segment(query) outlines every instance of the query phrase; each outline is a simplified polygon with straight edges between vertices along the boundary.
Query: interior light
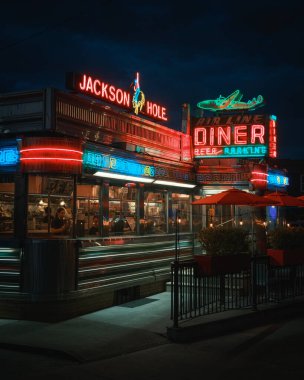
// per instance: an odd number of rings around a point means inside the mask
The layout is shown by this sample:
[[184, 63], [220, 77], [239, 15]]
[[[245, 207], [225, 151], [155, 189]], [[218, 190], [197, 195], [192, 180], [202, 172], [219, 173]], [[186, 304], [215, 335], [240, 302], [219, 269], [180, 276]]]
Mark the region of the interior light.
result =
[[244, 225], [243, 224], [243, 220], [241, 218], [239, 222], [240, 226]]
[[100, 171], [96, 171], [98, 172], [94, 173], [94, 176], [97, 176], [107, 178], [117, 179], [131, 181], [145, 183], [151, 183], [155, 180], [152, 178], [146, 178], [131, 176], [113, 173], [106, 172]]
[[195, 184], [180, 183], [176, 182], [168, 181], [158, 180], [156, 180], [152, 183], [155, 184], [164, 185], [180, 187], [189, 188], [193, 188], [197, 185]]

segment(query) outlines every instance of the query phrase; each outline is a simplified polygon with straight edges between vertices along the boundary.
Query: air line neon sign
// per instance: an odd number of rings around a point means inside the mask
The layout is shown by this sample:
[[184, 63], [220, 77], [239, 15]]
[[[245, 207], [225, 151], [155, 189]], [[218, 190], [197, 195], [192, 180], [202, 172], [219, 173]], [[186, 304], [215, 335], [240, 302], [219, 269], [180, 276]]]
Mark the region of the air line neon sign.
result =
[[194, 133], [194, 156], [198, 158], [204, 158], [217, 157], [221, 158], [236, 157], [264, 157], [267, 153], [267, 146], [265, 142], [265, 127], [261, 124], [254, 124], [252, 125], [243, 125], [202, 127], [195, 128]]
[[67, 76], [67, 87], [74, 90], [104, 101], [112, 103], [125, 108], [133, 109], [135, 114], [141, 113], [147, 116], [164, 121], [168, 121], [167, 113], [167, 109], [151, 101], [145, 99], [145, 97], [139, 86], [139, 73], [136, 73], [136, 78], [133, 85], [134, 95], [132, 96], [130, 92], [122, 89], [90, 75], [84, 74], [69, 73]]

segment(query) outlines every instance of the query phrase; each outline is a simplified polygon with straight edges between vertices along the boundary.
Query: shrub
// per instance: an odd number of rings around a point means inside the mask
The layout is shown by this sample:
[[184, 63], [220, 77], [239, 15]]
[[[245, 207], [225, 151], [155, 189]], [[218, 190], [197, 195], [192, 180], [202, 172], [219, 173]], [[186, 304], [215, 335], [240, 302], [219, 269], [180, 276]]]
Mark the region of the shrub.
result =
[[249, 253], [249, 247], [248, 232], [242, 228], [238, 227], [220, 227], [218, 228], [205, 228], [201, 231], [199, 235], [199, 239], [201, 243], [204, 250], [210, 255], [227, 255], [243, 253]]
[[268, 241], [270, 248], [277, 249], [300, 249], [298, 248], [304, 249], [304, 228], [298, 227], [293, 228], [287, 227], [278, 227], [268, 233]]

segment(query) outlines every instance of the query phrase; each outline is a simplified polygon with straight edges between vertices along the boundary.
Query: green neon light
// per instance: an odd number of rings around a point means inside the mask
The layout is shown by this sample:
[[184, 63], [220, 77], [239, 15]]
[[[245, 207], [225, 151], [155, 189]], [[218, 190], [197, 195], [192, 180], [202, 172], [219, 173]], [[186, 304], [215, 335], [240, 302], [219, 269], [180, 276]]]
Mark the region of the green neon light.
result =
[[219, 150], [213, 154], [208, 154], [208, 152], [205, 154], [200, 154], [200, 152], [194, 154], [196, 158], [233, 158], [231, 157], [237, 158], [264, 157], [267, 153], [267, 146], [263, 145], [246, 145], [244, 146], [236, 146], [218, 147]]
[[259, 107], [263, 106], [263, 102], [264, 100], [262, 96], [258, 94], [258, 97], [253, 99], [246, 102], [241, 102], [243, 95], [240, 90], [236, 90], [231, 94], [227, 97], [223, 97], [221, 94], [217, 99], [212, 99], [199, 102], [197, 105], [200, 108], [208, 110], [215, 112], [218, 111], [222, 111], [227, 110], [225, 111], [238, 110], [250, 110], [248, 111], [254, 110]]

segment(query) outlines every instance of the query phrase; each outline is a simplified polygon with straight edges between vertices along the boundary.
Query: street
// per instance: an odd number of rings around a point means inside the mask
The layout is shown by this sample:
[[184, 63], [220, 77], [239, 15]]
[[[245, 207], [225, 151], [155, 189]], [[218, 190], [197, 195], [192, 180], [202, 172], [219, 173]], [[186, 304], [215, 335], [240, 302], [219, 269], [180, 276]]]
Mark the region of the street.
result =
[[88, 362], [78, 362], [72, 358], [49, 355], [45, 353], [41, 355], [34, 352], [23, 352], [5, 349], [0, 349], [1, 372], [7, 374], [0, 379], [57, 379], [84, 379], [88, 380], [101, 379], [177, 379], [201, 378], [220, 379], [287, 379], [303, 379], [304, 367], [304, 317], [296, 319], [283, 321], [279, 323], [267, 325], [240, 332], [211, 339], [184, 344], [178, 344], [168, 341], [149, 348], [101, 360], [96, 360]]

